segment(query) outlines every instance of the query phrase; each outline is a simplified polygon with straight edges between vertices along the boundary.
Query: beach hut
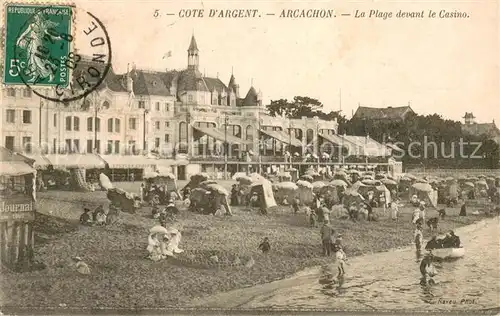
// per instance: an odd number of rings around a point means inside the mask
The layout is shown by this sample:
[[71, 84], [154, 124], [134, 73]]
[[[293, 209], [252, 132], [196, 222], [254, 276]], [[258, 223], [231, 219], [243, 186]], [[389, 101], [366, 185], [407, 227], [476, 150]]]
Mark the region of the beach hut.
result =
[[426, 183], [414, 183], [410, 189], [410, 196], [415, 195], [419, 198], [419, 200], [423, 201], [428, 205], [434, 207], [438, 206], [437, 205], [437, 191], [434, 190], [430, 184]]
[[33, 166], [35, 161], [26, 157], [18, 155], [3, 147], [0, 147], [0, 256], [0, 260], [3, 265], [14, 270], [22, 272], [30, 270], [33, 266], [34, 262], [33, 253], [34, 244], [33, 223], [35, 219], [36, 199], [36, 185], [35, 183], [36, 171]]
[[259, 200], [261, 204], [265, 209], [269, 209], [277, 206], [277, 205], [273, 192], [272, 184], [266, 179], [263, 180], [258, 182], [252, 183], [251, 188], [251, 194], [257, 193]]
[[300, 200], [302, 204], [307, 205], [309, 205], [314, 199], [313, 191], [313, 187], [311, 183], [304, 181], [299, 180], [297, 183], [298, 188], [297, 193]]
[[177, 184], [176, 177], [173, 173], [167, 172], [160, 173], [158, 172], [144, 172], [143, 177], [145, 181], [145, 188], [148, 193], [153, 185], [158, 185], [165, 186], [165, 190], [169, 193], [174, 192], [177, 196], [177, 198], [180, 198], [180, 193], [178, 192], [178, 188]]
[[298, 187], [295, 183], [291, 182], [280, 182], [282, 183], [277, 183], [272, 185], [272, 189], [274, 194], [275, 200], [281, 205], [285, 205], [290, 204], [295, 197], [297, 193]]

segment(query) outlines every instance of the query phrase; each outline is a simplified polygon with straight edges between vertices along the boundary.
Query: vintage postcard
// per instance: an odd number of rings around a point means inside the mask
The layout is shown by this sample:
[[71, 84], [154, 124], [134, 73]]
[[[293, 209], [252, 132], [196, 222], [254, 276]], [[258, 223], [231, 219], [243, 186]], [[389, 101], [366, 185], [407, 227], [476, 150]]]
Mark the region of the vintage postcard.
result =
[[498, 315], [500, 311], [499, 287], [500, 143], [499, 1], [255, 1], [79, 0], [67, 1], [3, 0], [1, 8], [0, 199], [0, 313], [7, 315], [122, 313], [161, 314], [409, 314]]

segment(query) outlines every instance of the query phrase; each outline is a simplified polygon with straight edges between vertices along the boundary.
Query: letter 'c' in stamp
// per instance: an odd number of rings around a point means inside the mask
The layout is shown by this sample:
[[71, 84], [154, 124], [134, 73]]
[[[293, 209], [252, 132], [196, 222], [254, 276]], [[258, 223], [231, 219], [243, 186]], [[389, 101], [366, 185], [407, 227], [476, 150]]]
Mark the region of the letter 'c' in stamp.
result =
[[[73, 32], [76, 10], [75, 5], [58, 5], [10, 3], [5, 5], [5, 25], [4, 70], [3, 81], [4, 85], [26, 85], [36, 94], [41, 97], [56, 102], [69, 102], [83, 98], [96, 89], [104, 79], [111, 66], [111, 46], [109, 37], [102, 23], [89, 12], [85, 12], [88, 19], [88, 26], [84, 25], [81, 34]], [[85, 52], [92, 56], [94, 64], [99, 63], [105, 66], [97, 68], [91, 65], [83, 71], [79, 65], [83, 57], [78, 53], [75, 43], [76, 35], [83, 37], [80, 44], [85, 43]], [[78, 78], [74, 78], [73, 70], [78, 69]]]

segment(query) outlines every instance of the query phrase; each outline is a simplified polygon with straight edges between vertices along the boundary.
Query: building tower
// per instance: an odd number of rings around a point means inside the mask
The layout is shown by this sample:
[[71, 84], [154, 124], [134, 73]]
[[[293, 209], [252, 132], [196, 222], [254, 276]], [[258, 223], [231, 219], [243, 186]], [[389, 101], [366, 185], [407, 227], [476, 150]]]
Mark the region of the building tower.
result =
[[475, 117], [472, 112], [466, 112], [463, 118], [464, 118], [464, 121], [466, 125], [470, 125], [475, 123]]
[[199, 52], [195, 38], [193, 33], [191, 40], [188, 50], [187, 49], [188, 55], [188, 69], [197, 70], [198, 70], [199, 64]]

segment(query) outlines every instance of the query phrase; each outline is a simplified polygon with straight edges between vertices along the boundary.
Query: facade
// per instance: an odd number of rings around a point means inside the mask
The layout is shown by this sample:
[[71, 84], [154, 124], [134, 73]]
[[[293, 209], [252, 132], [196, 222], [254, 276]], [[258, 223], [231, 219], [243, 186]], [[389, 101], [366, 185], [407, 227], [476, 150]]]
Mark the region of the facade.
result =
[[464, 124], [462, 124], [462, 130], [467, 133], [473, 135], [479, 136], [481, 135], [485, 135], [489, 137], [499, 144], [500, 144], [500, 129], [496, 125], [494, 120], [490, 123], [476, 123], [475, 118], [472, 112], [466, 112], [464, 116]]
[[[84, 99], [67, 104], [57, 103], [40, 98], [26, 87], [6, 88], [2, 90], [2, 145], [16, 151], [29, 153], [36, 150], [45, 153], [90, 153], [127, 155], [147, 151], [168, 157], [178, 154], [185, 154], [190, 157], [217, 156], [224, 152], [223, 143], [228, 142], [228, 156], [235, 158], [248, 151], [265, 156], [283, 155], [285, 151], [300, 152], [306, 149], [318, 154], [318, 145], [311, 146], [312, 142], [318, 143], [320, 134], [337, 134], [337, 121], [323, 121], [316, 118], [306, 118], [290, 120], [268, 116], [262, 103], [262, 94], [253, 87], [241, 95], [235, 76], [231, 74], [226, 85], [219, 77], [205, 77], [199, 70], [199, 49], [193, 35], [187, 53], [187, 69], [161, 72], [137, 69], [133, 66], [124, 74], [117, 74], [111, 70], [99, 88]], [[92, 61], [87, 57], [80, 64], [75, 73]], [[94, 67], [103, 67], [99, 63]]]

